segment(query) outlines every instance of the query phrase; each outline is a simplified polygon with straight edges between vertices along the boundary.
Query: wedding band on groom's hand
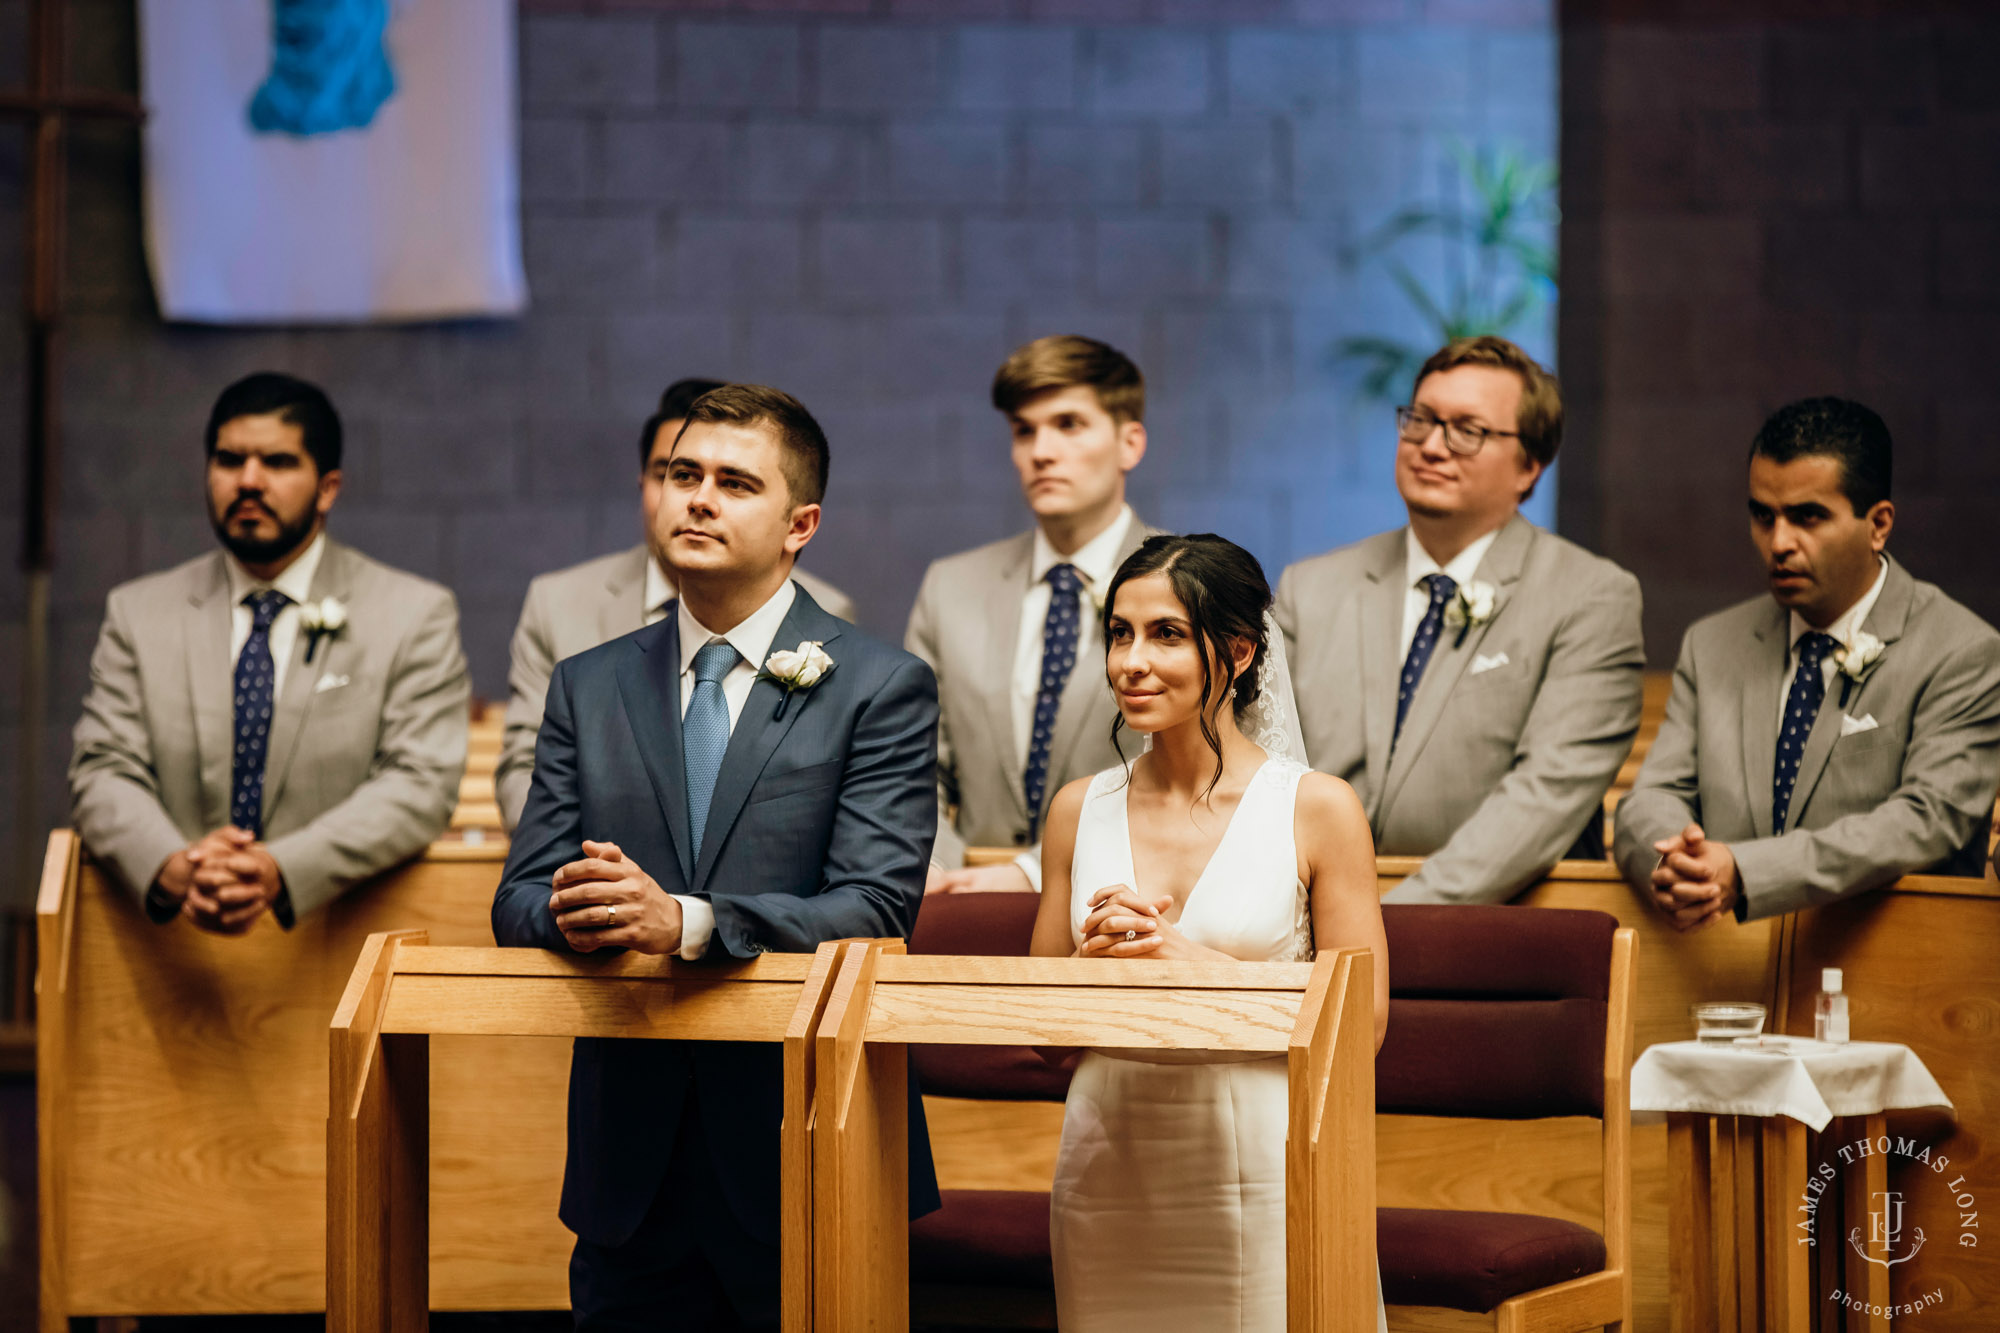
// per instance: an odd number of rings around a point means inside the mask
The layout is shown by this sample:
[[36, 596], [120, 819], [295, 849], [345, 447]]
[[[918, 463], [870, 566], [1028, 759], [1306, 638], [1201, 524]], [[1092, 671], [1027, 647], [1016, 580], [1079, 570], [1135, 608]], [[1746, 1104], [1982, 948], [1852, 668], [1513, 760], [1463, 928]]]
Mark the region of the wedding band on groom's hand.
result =
[[607, 918], [606, 923], [608, 927], [615, 927], [617, 923], [616, 920], [616, 905], [609, 905], [607, 908]]

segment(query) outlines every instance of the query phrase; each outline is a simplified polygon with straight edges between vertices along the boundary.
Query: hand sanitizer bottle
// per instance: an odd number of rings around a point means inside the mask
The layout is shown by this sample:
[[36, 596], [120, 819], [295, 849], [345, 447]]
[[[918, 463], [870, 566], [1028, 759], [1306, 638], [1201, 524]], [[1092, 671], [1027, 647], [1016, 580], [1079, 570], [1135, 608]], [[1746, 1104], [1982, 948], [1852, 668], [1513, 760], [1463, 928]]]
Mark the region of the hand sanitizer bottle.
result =
[[1840, 968], [1824, 968], [1822, 972], [1822, 988], [1815, 998], [1815, 1036], [1819, 1041], [1841, 1044], [1849, 1042], [1848, 998], [1843, 992], [1843, 974]]

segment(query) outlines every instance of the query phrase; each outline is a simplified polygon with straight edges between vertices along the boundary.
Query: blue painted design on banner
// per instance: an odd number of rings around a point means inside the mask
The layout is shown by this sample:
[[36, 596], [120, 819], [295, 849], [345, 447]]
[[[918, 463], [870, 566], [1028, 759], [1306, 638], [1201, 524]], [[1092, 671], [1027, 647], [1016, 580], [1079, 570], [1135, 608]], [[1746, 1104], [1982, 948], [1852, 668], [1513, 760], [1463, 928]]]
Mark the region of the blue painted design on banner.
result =
[[249, 110], [251, 125], [259, 132], [306, 136], [368, 126], [397, 87], [384, 44], [390, 0], [273, 0], [274, 51], [270, 73], [255, 94]]

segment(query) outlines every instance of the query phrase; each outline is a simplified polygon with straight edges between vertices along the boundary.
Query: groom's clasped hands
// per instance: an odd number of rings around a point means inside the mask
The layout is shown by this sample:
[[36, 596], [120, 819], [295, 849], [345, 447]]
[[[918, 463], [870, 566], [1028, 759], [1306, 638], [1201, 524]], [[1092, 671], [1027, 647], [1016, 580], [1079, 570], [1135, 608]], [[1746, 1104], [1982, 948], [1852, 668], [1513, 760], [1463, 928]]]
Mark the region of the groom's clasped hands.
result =
[[1082, 926], [1083, 941], [1076, 956], [1085, 957], [1192, 959], [1205, 956], [1207, 952], [1192, 945], [1163, 914], [1172, 906], [1173, 898], [1163, 895], [1149, 901], [1122, 883], [1098, 891], [1090, 901], [1090, 913]]
[[548, 905], [567, 943], [577, 952], [586, 953], [608, 947], [623, 947], [650, 954], [669, 954], [680, 947], [683, 926], [681, 904], [664, 892], [642, 868], [625, 858], [617, 844], [583, 840], [583, 859], [564, 864], [552, 877], [553, 891]]

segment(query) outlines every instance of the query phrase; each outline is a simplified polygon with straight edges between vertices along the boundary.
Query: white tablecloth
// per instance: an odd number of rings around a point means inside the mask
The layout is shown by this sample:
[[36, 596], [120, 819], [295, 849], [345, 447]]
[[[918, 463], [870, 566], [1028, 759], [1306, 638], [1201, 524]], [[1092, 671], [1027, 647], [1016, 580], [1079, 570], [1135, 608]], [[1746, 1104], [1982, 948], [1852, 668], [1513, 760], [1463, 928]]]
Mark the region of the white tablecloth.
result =
[[1924, 1063], [1906, 1046], [1898, 1043], [1858, 1042], [1837, 1045], [1801, 1038], [1762, 1038], [1762, 1044], [1735, 1045], [1689, 1041], [1653, 1045], [1642, 1053], [1631, 1072], [1631, 1106], [1634, 1111], [1686, 1112], [1759, 1116], [1786, 1115], [1819, 1132], [1833, 1117], [1868, 1115], [1887, 1110], [1952, 1105]]

